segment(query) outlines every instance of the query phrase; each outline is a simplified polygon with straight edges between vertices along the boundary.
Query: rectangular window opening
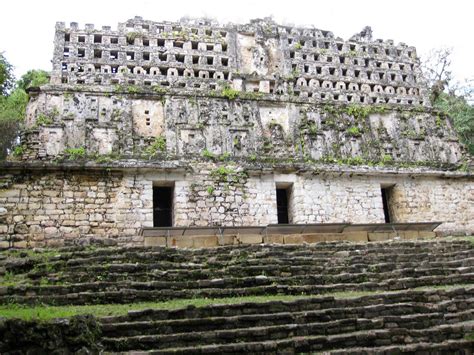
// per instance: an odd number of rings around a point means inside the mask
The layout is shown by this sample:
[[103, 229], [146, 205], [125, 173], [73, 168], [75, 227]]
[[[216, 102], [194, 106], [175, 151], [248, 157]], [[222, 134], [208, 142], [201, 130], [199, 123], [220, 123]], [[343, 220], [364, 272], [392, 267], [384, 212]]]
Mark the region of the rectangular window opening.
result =
[[153, 186], [153, 222], [154, 227], [172, 227], [173, 207], [173, 198], [174, 186]]

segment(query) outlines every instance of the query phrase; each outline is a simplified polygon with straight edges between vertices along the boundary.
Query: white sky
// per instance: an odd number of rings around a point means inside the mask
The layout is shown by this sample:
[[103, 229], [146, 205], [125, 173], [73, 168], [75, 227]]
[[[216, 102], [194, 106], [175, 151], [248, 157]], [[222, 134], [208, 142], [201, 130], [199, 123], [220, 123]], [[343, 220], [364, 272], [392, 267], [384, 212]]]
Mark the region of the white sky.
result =
[[58, 0], [9, 0], [2, 4], [2, 14], [0, 22], [0, 49], [14, 67], [17, 79], [29, 69], [38, 69], [51, 70], [51, 61], [53, 54], [54, 29], [56, 21], [65, 21], [68, 27], [70, 22], [78, 22], [81, 28], [87, 23], [94, 23], [98, 29], [103, 25], [109, 25], [116, 28], [118, 22], [122, 22], [137, 15], [145, 19], [174, 21], [184, 16], [197, 17], [205, 16], [215, 18], [221, 23], [247, 23], [250, 19], [271, 16], [278, 22], [284, 24], [309, 25], [318, 28], [332, 31], [336, 37], [347, 39], [367, 25], [372, 27], [374, 38], [389, 39], [417, 47], [418, 55], [423, 55], [431, 49], [446, 46], [454, 49], [452, 70], [458, 80], [474, 77], [473, 60], [474, 56], [473, 31], [474, 0], [453, 0], [449, 1], [431, 0], [397, 0], [393, 1], [371, 0], [327, 0], [323, 1], [277, 0], [270, 1], [248, 0], [170, 0], [163, 1], [141, 0], [78, 0], [74, 1]]

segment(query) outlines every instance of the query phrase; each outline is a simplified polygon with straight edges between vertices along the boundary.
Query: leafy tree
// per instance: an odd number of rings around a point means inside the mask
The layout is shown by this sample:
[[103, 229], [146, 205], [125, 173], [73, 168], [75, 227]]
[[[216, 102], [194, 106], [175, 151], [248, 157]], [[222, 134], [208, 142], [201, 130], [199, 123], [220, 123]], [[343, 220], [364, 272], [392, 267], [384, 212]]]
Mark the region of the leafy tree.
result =
[[38, 87], [45, 84], [49, 82], [49, 73], [43, 70], [29, 70], [28, 72], [21, 77], [21, 79], [16, 82], [16, 86], [21, 89], [26, 90], [31, 87]]
[[459, 135], [462, 141], [467, 147], [470, 154], [474, 156], [474, 108], [473, 104], [474, 100], [474, 87], [472, 79], [467, 79], [464, 83], [454, 82], [451, 71], [451, 61], [452, 49], [445, 48], [432, 50], [424, 61], [422, 67], [423, 71], [431, 92], [430, 98], [434, 107], [440, 110], [452, 118], [455, 128]]
[[13, 87], [14, 83], [13, 67], [12, 66], [7, 60], [4, 55], [3, 52], [0, 52], [0, 95], [4, 96], [8, 94], [9, 90]]
[[4, 159], [12, 149], [18, 139], [18, 132], [22, 121], [24, 120], [26, 108], [29, 97], [25, 90], [29, 87], [39, 86], [48, 82], [48, 73], [42, 70], [30, 70], [15, 83], [11, 65], [1, 53], [0, 56], [0, 130], [1, 134], [0, 139], [0, 159]]
[[445, 113], [453, 119], [454, 125], [456, 130], [460, 136], [461, 140], [467, 147], [470, 154], [474, 156], [474, 106], [469, 104], [463, 97], [449, 94], [441, 92], [433, 103], [434, 107]]

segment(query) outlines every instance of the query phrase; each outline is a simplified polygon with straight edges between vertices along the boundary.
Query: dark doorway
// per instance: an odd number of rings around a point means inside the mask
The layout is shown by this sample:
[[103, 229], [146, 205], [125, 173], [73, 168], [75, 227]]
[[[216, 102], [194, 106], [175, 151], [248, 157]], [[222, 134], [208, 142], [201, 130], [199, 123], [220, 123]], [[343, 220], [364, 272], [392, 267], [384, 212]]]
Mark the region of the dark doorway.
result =
[[382, 198], [385, 223], [390, 223], [392, 222], [390, 212], [390, 206], [389, 204], [391, 192], [392, 187], [382, 187], [381, 190]]
[[284, 188], [277, 188], [276, 190], [277, 204], [278, 224], [287, 224], [289, 223], [288, 202], [288, 189]]
[[172, 214], [173, 192], [173, 187], [153, 187], [153, 207], [154, 227], [172, 227]]

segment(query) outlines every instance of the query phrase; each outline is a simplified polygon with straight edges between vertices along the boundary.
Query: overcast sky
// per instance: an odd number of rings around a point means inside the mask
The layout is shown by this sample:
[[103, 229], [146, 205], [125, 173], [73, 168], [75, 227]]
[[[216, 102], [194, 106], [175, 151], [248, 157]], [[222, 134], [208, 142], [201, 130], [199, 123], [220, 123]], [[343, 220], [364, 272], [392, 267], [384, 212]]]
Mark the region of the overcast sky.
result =
[[220, 22], [247, 23], [249, 19], [271, 16], [278, 22], [284, 24], [306, 25], [332, 31], [336, 37], [347, 39], [367, 25], [372, 26], [374, 38], [393, 39], [396, 43], [401, 42], [418, 47], [418, 55], [423, 55], [431, 49], [445, 46], [454, 48], [453, 71], [458, 80], [474, 77], [473, 62], [474, 55], [473, 36], [474, 1], [466, 0], [439, 1], [403, 0], [390, 1], [374, 0], [354, 0], [350, 1], [336, 0], [317, 1], [281, 0], [266, 1], [258, 0], [190, 0], [170, 0], [162, 1], [140, 0], [114, 1], [96, 0], [38, 0], [34, 1], [12, 0], [2, 4], [2, 14], [0, 22], [0, 49], [15, 68], [17, 79], [29, 69], [40, 69], [51, 70], [51, 61], [53, 53], [54, 26], [56, 21], [78, 22], [81, 28], [86, 23], [93, 23], [99, 28], [103, 25], [109, 25], [116, 28], [118, 22], [122, 22], [137, 15], [150, 20], [163, 20], [174, 21], [184, 16], [197, 17], [205, 16], [215, 18]]

